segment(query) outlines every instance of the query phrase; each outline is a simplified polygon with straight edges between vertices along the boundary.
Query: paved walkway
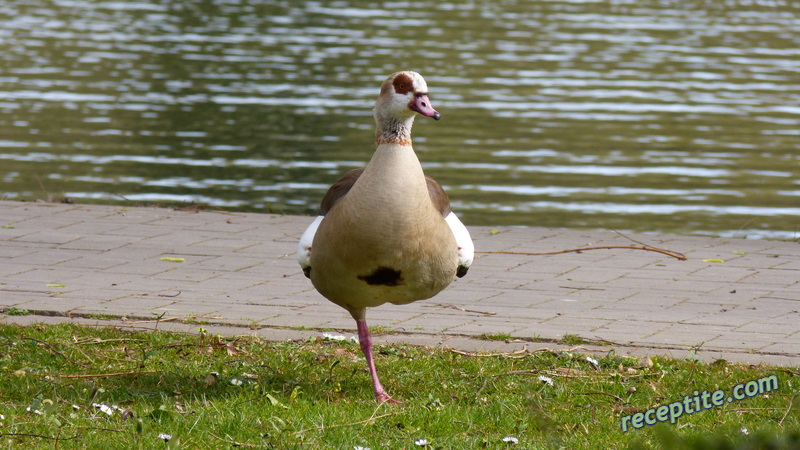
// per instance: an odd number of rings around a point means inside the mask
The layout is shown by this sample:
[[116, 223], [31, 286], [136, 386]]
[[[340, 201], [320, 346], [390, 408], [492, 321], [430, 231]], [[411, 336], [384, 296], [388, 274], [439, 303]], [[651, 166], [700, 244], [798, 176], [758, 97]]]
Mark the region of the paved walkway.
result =
[[[704, 360], [723, 358], [733, 361], [797, 366], [800, 362], [800, 243], [673, 236], [631, 235], [632, 239], [687, 255], [687, 262], [651, 251], [615, 249], [545, 256], [480, 253], [468, 275], [432, 299], [402, 306], [386, 305], [368, 311], [368, 323], [395, 332], [379, 336], [377, 343], [403, 342], [468, 350], [511, 351], [570, 347], [553, 342], [571, 334], [585, 339], [581, 352], [641, 355], [665, 354], [679, 358], [695, 355]], [[0, 310], [28, 310], [28, 315], [0, 315], [0, 323], [73, 322], [180, 331], [196, 331], [199, 321], [211, 334], [253, 334], [276, 340], [319, 336], [322, 328], [352, 334], [356, 324], [345, 311], [322, 298], [302, 274], [294, 256], [297, 239], [311, 219], [307, 217], [131, 207], [0, 202]], [[549, 252], [582, 247], [634, 244], [623, 236], [610, 232], [533, 228], [471, 227], [477, 251]], [[511, 342], [484, 339], [492, 335], [514, 336]]]

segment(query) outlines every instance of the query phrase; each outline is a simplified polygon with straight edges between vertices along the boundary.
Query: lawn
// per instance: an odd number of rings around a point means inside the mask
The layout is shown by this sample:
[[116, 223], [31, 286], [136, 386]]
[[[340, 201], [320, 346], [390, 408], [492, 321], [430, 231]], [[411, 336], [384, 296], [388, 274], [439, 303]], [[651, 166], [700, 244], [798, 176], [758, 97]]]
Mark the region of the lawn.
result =
[[[800, 448], [800, 369], [741, 365], [720, 360], [712, 363], [654, 357], [642, 360], [610, 354], [587, 358], [580, 347], [564, 352], [537, 351], [515, 354], [475, 354], [409, 346], [375, 346], [376, 361], [385, 388], [404, 405], [375, 404], [364, 359], [356, 342], [328, 337], [288, 342], [271, 342], [252, 337], [225, 338], [204, 332], [188, 335], [159, 332], [128, 333], [113, 328], [66, 325], [0, 326], [0, 448], [335, 448], [429, 448], [759, 448], [770, 443], [782, 448]], [[676, 417], [679, 402], [684, 415]]]

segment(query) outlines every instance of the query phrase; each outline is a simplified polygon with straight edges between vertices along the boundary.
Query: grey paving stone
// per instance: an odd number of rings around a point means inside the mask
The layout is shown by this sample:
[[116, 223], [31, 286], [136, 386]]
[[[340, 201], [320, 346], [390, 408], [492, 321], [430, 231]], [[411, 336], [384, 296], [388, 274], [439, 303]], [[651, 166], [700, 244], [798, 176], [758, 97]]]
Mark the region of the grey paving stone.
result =
[[681, 323], [694, 324], [720, 325], [738, 327], [748, 324], [756, 320], [752, 312], [752, 311], [745, 313], [735, 310], [728, 310], [717, 314], [700, 316], [682, 320]]
[[783, 340], [785, 335], [778, 333], [748, 333], [735, 330], [725, 333], [714, 339], [707, 341], [703, 346], [712, 349], [722, 349], [726, 350], [735, 349], [749, 349], [749, 351], [757, 351], [763, 348], [774, 344]]
[[22, 254], [16, 257], [12, 258], [8, 261], [9, 266], [22, 265], [32, 265], [40, 267], [60, 264], [79, 259], [85, 256], [98, 256], [99, 252], [94, 251], [55, 249], [47, 249], [31, 248], [29, 254]]
[[[641, 326], [641, 322], [632, 321], [630, 322], [618, 322], [594, 329], [590, 334], [586, 334], [586, 337], [599, 340], [612, 342], [612, 343], [624, 345], [636, 345], [641, 343], [643, 337], [646, 337], [642, 331]], [[669, 325], [664, 324], [652, 325], [646, 329], [653, 334], [658, 333]]]
[[749, 253], [743, 256], [726, 260], [724, 264], [730, 267], [760, 268], [765, 269], [776, 268], [788, 261], [795, 260], [797, 256], [784, 253], [782, 248], [772, 248], [771, 250], [778, 251], [775, 253]]
[[678, 346], [686, 346], [688, 347], [701, 345], [705, 342], [718, 338], [726, 332], [730, 331], [730, 327], [681, 323], [676, 324], [672, 324], [666, 328], [656, 333], [644, 338], [641, 342], [662, 345], [668, 344]]
[[729, 285], [729, 283], [713, 281], [704, 281], [692, 280], [684, 278], [680, 278], [667, 282], [659, 287], [662, 289], [669, 291], [684, 291], [701, 293], [705, 293], [713, 291]]
[[62, 245], [79, 240], [84, 237], [80, 234], [70, 233], [62, 233], [56, 230], [51, 230], [50, 229], [23, 235], [14, 239], [15, 241], [20, 242], [40, 243], [56, 245]]
[[126, 260], [112, 253], [102, 253], [92, 252], [83, 252], [81, 256], [53, 264], [61, 267], [70, 268], [81, 268], [101, 270], [108, 269], [125, 264]]
[[[474, 317], [462, 316], [456, 316], [449, 314], [443, 314], [439, 312], [433, 312], [420, 316], [416, 316], [407, 320], [399, 322], [397, 325], [402, 326], [405, 330], [413, 332], [413, 331], [442, 332], [470, 323], [474, 320]], [[376, 311], [380, 308], [378, 308], [372, 311]]]
[[792, 323], [776, 323], [774, 322], [767, 324], [754, 320], [736, 328], [737, 331], [749, 333], [764, 333], [768, 334], [779, 333], [783, 334], [788, 341], [793, 335], [793, 339], [800, 339], [797, 333], [800, 333], [800, 323], [796, 322]]
[[742, 278], [738, 283], [745, 284], [763, 284], [771, 287], [784, 288], [788, 288], [797, 284], [800, 280], [800, 271], [792, 270], [773, 269], [768, 271], [766, 270], [755, 271], [746, 277]]
[[797, 364], [796, 354], [800, 353], [800, 335], [795, 334], [793, 339], [776, 343], [759, 349], [759, 351], [766, 353], [776, 353], [794, 357], [794, 364]]
[[698, 315], [709, 314], [695, 311], [689, 308], [672, 308], [668, 307], [666, 310], [662, 309], [638, 313], [636, 316], [636, 322], [638, 322], [643, 334], [655, 324], [668, 324], [681, 323], [682, 321], [698, 317]]
[[583, 267], [579, 267], [564, 273], [560, 274], [555, 277], [558, 280], [563, 280], [573, 282], [598, 283], [605, 283], [625, 276], [627, 272], [622, 270], [607, 268]]

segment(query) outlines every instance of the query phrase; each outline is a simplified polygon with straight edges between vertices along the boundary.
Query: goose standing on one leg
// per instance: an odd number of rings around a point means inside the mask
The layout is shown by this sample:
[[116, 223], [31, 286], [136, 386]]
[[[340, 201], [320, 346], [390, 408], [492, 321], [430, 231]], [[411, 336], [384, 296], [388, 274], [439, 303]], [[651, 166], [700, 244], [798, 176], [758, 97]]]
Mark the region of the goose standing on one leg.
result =
[[433, 179], [426, 177], [411, 145], [411, 129], [416, 113], [439, 120], [440, 114], [431, 106], [425, 81], [418, 73], [407, 71], [393, 74], [384, 82], [374, 108], [377, 149], [365, 169], [351, 170], [331, 187], [321, 202], [320, 214], [301, 237], [298, 249], [298, 262], [319, 292], [332, 302], [348, 310], [356, 321], [361, 348], [366, 358], [372, 380], [376, 400], [395, 402], [380, 384], [373, 360], [371, 339], [365, 319], [366, 308], [378, 306], [384, 303], [404, 304], [434, 296], [450, 284], [455, 276], [464, 277], [473, 259], [474, 247], [467, 229], [451, 211], [447, 194]]

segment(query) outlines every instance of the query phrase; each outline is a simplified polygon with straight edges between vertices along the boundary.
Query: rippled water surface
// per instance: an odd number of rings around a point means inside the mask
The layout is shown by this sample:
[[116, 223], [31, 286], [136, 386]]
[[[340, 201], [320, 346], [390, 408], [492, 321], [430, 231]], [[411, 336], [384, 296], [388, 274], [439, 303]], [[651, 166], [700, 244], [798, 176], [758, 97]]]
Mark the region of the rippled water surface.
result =
[[4, 0], [0, 11], [0, 197], [20, 200], [69, 198], [79, 202], [184, 204], [190, 202], [241, 210], [312, 214], [325, 190], [340, 174], [367, 161], [374, 147], [371, 108], [382, 79], [398, 69], [414, 69], [426, 76], [434, 105], [444, 116], [439, 122], [418, 118], [414, 130], [415, 147], [427, 171], [448, 189], [454, 206], [467, 224], [575, 227], [793, 239], [800, 234], [800, 7], [789, 1], [493, 1], [318, 1], [195, 0], [169, 1]]

